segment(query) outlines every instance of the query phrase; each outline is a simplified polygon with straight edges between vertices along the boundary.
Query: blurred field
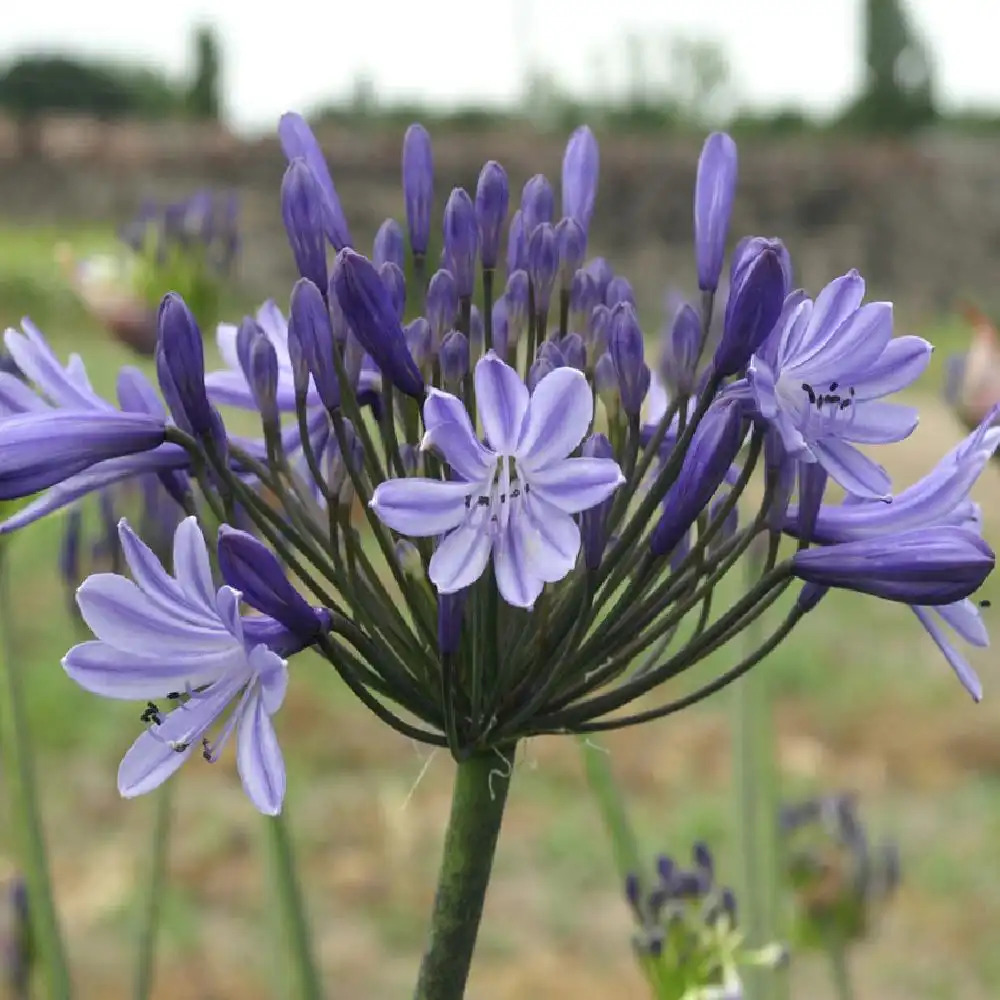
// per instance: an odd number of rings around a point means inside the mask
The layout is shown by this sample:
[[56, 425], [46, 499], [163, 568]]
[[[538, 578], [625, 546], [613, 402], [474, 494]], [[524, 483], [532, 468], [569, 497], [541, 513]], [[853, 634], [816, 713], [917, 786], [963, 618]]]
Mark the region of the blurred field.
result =
[[[973, 660], [984, 676], [986, 701], [973, 706], [908, 610], [836, 594], [761, 668], [771, 672], [781, 697], [778, 712], [780, 758], [789, 793], [851, 788], [859, 791], [872, 829], [900, 839], [905, 886], [875, 937], [858, 956], [860, 1000], [986, 1000], [998, 994], [1000, 963], [994, 929], [1000, 921], [1000, 688], [989, 650]], [[387, 730], [353, 700], [321, 660], [297, 658], [291, 694], [277, 721], [291, 772], [287, 807], [301, 852], [310, 909], [331, 999], [408, 997], [423, 939], [448, 802], [452, 766], [442, 752], [431, 756]], [[132, 912], [143, 877], [151, 801], [121, 802], [114, 786], [118, 760], [138, 729], [138, 707], [106, 703], [75, 688], [58, 664], [75, 635], [55, 566], [61, 523], [51, 519], [16, 536], [10, 551], [13, 615], [7, 625], [26, 681], [40, 753], [39, 772], [57, 888], [81, 997], [108, 1000], [126, 995]], [[630, 925], [600, 822], [586, 792], [575, 744], [548, 738], [527, 745], [520, 756], [469, 997], [473, 1000], [598, 1000], [645, 995], [629, 954]], [[176, 815], [157, 998], [259, 998], [281, 994], [259, 824], [228, 759], [213, 768], [191, 763], [174, 784]], [[706, 838], [722, 852], [721, 871], [732, 873], [733, 809], [729, 792], [728, 695], [721, 695], [699, 710], [602, 740], [631, 800], [647, 851], [685, 852], [693, 837]], [[79, 350], [97, 387], [109, 389], [125, 353], [92, 326], [61, 284], [51, 255], [55, 241], [71, 236], [75, 246], [100, 245], [105, 233], [0, 229], [0, 327], [30, 313], [62, 356]], [[943, 356], [957, 335], [911, 327], [939, 344], [936, 361], [919, 394], [923, 422], [910, 441], [886, 450], [895, 481], [902, 486], [923, 473], [962, 432], [938, 398]], [[804, 955], [791, 968], [796, 998], [830, 997], [821, 961]], [[978, 488], [994, 543], [1000, 535], [999, 478], [991, 467]], [[10, 853], [0, 825], [0, 875]], [[1000, 584], [984, 594], [1000, 606]]]

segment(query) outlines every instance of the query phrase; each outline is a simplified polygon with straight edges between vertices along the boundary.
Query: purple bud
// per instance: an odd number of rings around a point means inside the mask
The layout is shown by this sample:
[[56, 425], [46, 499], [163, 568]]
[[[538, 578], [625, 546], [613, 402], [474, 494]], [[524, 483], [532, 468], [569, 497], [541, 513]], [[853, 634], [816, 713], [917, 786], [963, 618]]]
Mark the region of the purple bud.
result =
[[433, 159], [430, 135], [423, 126], [415, 123], [408, 128], [403, 141], [402, 162], [403, 189], [410, 244], [413, 254], [419, 256], [426, 255], [429, 240], [433, 199]]
[[561, 340], [559, 345], [567, 365], [584, 372], [586, 366], [586, 345], [580, 333], [570, 333]]
[[612, 359], [619, 384], [622, 406], [626, 413], [634, 417], [638, 416], [644, 398], [649, 387], [650, 373], [644, 362], [644, 345], [642, 332], [633, 306], [626, 302], [621, 302], [612, 310], [609, 337], [609, 353]]
[[425, 312], [430, 325], [434, 344], [439, 347], [444, 336], [454, 325], [458, 310], [458, 292], [454, 277], [449, 270], [438, 270], [431, 278], [426, 295]]
[[323, 621], [288, 581], [275, 555], [252, 535], [224, 524], [219, 527], [217, 549], [220, 571], [226, 584], [239, 591], [246, 602], [264, 614], [274, 619], [301, 638], [315, 638], [319, 633]]
[[567, 366], [566, 358], [560, 348], [553, 340], [545, 340], [538, 348], [536, 355], [536, 360], [545, 360], [553, 369]]
[[545, 357], [539, 356], [532, 364], [529, 370], [526, 382], [527, 387], [530, 393], [533, 393], [541, 380], [547, 375], [556, 369], [549, 359]]
[[685, 302], [676, 313], [671, 327], [663, 342], [660, 364], [660, 374], [665, 384], [673, 395], [690, 395], [693, 391], [696, 375], [697, 364], [702, 342], [701, 320], [697, 312]]
[[161, 375], [160, 382], [164, 397], [178, 426], [189, 430], [198, 437], [210, 434], [213, 424], [210, 405], [206, 393], [202, 334], [191, 312], [184, 301], [177, 293], [169, 292], [162, 299], [158, 314], [158, 352], [162, 352], [163, 364], [169, 374], [170, 392]]
[[269, 431], [276, 429], [281, 425], [277, 403], [278, 363], [275, 347], [263, 331], [258, 329], [257, 335], [253, 338], [250, 349], [248, 379], [257, 409], [261, 414], [264, 427]]
[[325, 289], [327, 285], [327, 270], [326, 241], [324, 236], [322, 195], [320, 186], [304, 159], [295, 159], [289, 165], [284, 175], [281, 188], [281, 209], [284, 226], [299, 274], [313, 282], [317, 287]]
[[695, 430], [678, 477], [666, 494], [660, 519], [650, 538], [650, 547], [654, 556], [668, 555], [687, 533], [696, 519], [718, 490], [740, 450], [744, 439], [742, 406], [736, 399], [712, 404]]
[[401, 227], [397, 221], [391, 218], [384, 221], [376, 234], [373, 246], [373, 263], [380, 269], [385, 262], [392, 262], [402, 271], [405, 267], [404, 235]]
[[425, 394], [424, 382], [411, 356], [393, 303], [372, 263], [358, 253], [347, 250], [337, 255], [331, 282], [350, 328], [382, 373], [397, 389], [421, 401]]
[[587, 333], [588, 355], [592, 363], [596, 363], [596, 359], [607, 351], [611, 324], [611, 310], [602, 303], [594, 307], [589, 318]]
[[340, 407], [340, 389], [333, 355], [334, 338], [329, 311], [319, 291], [312, 282], [302, 277], [294, 286], [291, 297], [289, 321], [289, 341], [297, 341], [296, 351], [301, 353], [323, 404], [329, 411]]
[[588, 126], [580, 126], [571, 135], [564, 154], [562, 169], [562, 198], [563, 214], [576, 220], [583, 232], [585, 241], [592, 216], [596, 197], [599, 169], [599, 150], [596, 138]]
[[847, 589], [911, 605], [940, 606], [962, 600], [977, 591], [995, 567], [995, 554], [974, 529], [947, 525], [913, 529], [895, 534], [881, 535], [861, 540], [798, 551], [792, 558], [792, 572], [802, 580], [822, 586]]
[[478, 231], [474, 206], [468, 194], [463, 188], [455, 188], [451, 193], [444, 209], [444, 250], [455, 278], [459, 298], [472, 296], [475, 283], [475, 268], [478, 245]]
[[474, 304], [470, 309], [468, 338], [470, 343], [470, 348], [476, 357], [481, 356], [484, 352], [484, 339], [485, 335], [484, 324], [481, 312]]
[[554, 228], [550, 223], [544, 222], [534, 228], [528, 242], [528, 272], [534, 292], [535, 309], [541, 312], [547, 311], [558, 268], [558, 247]]
[[525, 235], [529, 241], [537, 225], [543, 223], [552, 223], [554, 216], [554, 196], [552, 188], [548, 180], [541, 174], [536, 174], [527, 181], [522, 191], [521, 204], [522, 219]]
[[250, 379], [250, 355], [253, 342], [258, 335], [264, 335], [264, 331], [253, 317], [246, 316], [241, 322], [236, 336], [236, 352], [241, 370], [249, 385]]
[[704, 291], [716, 291], [722, 269], [736, 185], [738, 161], [736, 145], [728, 135], [716, 132], [710, 135], [705, 142], [699, 160], [694, 197], [694, 235], [699, 288]]
[[[580, 516], [580, 530], [585, 564], [588, 570], [595, 570], [599, 567], [604, 553], [607, 540], [607, 519], [613, 504], [613, 496], [584, 511]], [[586, 439], [580, 451], [584, 458], [613, 459], [614, 453], [608, 438], [600, 433], [595, 433]]]
[[614, 419], [620, 409], [621, 399], [618, 376], [610, 353], [606, 352], [599, 356], [594, 367], [594, 384], [596, 392], [606, 409], [609, 419]]
[[492, 330], [492, 345], [497, 354], [501, 359], [506, 360], [508, 352], [509, 334], [507, 310], [507, 300], [506, 295], [502, 295], [493, 303], [491, 324]]
[[609, 309], [613, 309], [620, 303], [624, 302], [636, 307], [636, 302], [632, 287], [629, 281], [623, 277], [617, 275], [609, 282], [605, 292], [605, 302]]
[[469, 372], [470, 358], [470, 351], [468, 338], [461, 331], [453, 330], [443, 340], [440, 351], [440, 359], [442, 374], [446, 382], [453, 383], [461, 381]]
[[583, 333], [588, 332], [588, 325], [593, 308], [598, 304], [596, 283], [591, 275], [584, 270], [578, 269], [573, 275], [570, 287], [570, 329]]
[[740, 372], [773, 329], [781, 311], [786, 292], [784, 275], [778, 254], [771, 247], [766, 247], [744, 265], [734, 277], [726, 307], [722, 338], [716, 350], [713, 364], [716, 376], [725, 377]]
[[400, 267], [391, 261], [385, 261], [379, 268], [379, 275], [387, 292], [394, 306], [398, 320], [402, 321], [405, 312], [406, 298], [406, 283], [404, 274]]
[[527, 270], [527, 238], [524, 227], [523, 214], [519, 208], [513, 215], [508, 231], [507, 256], [507, 270], [508, 276], [518, 270]]
[[529, 288], [529, 279], [526, 270], [516, 270], [509, 274], [505, 293], [508, 328], [508, 346], [511, 351], [516, 347], [528, 324]]
[[417, 367], [423, 371], [431, 358], [431, 329], [426, 317], [417, 317], [404, 328], [404, 333], [409, 350]]
[[[289, 161], [304, 160], [319, 187], [320, 196], [322, 227], [327, 239], [337, 252], [351, 245], [351, 239], [346, 219], [324, 156], [311, 129], [300, 115], [291, 112], [283, 115], [279, 123], [279, 138], [286, 157]], [[319, 287], [325, 287], [325, 282]]]
[[559, 261], [559, 281], [561, 290], [570, 291], [574, 276], [582, 265], [586, 247], [586, 234], [577, 221], [572, 218], [563, 218], [555, 228]]
[[753, 260], [764, 248], [772, 248], [778, 255], [785, 281], [786, 292], [793, 288], [793, 269], [790, 255], [784, 243], [779, 238], [768, 238], [756, 236], [742, 238], [737, 244], [732, 255], [730, 283], [730, 289], [736, 284], [736, 278], [747, 264]]
[[489, 161], [483, 167], [479, 177], [476, 193], [475, 210], [478, 226], [481, 259], [483, 268], [491, 270], [496, 267], [503, 227], [507, 215], [509, 199], [509, 190], [507, 176], [502, 166], [495, 161]]
[[439, 654], [443, 656], [451, 655], [458, 651], [461, 638], [467, 589], [451, 593], [438, 595], [438, 632]]
[[604, 257], [595, 257], [585, 264], [584, 268], [593, 278], [597, 287], [598, 301], [604, 302], [606, 298], [607, 287], [614, 276], [612, 269]]

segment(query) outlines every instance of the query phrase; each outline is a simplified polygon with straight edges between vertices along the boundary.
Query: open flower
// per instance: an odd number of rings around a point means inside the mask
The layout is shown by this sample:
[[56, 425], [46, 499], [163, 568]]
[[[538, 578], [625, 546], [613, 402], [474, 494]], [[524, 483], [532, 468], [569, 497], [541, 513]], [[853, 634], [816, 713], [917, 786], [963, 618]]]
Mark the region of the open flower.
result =
[[546, 583], [560, 580], [573, 569], [580, 546], [580, 532], [572, 516], [603, 501], [625, 480], [617, 463], [611, 459], [569, 457], [588, 432], [593, 416], [592, 392], [582, 372], [568, 367], [556, 369], [539, 382], [532, 396], [516, 371], [491, 352], [479, 361], [475, 370], [476, 397], [487, 444], [479, 442], [463, 403], [453, 395], [432, 388], [424, 407], [426, 431], [423, 447], [439, 450], [457, 478], [447, 482], [418, 477], [390, 480], [377, 487], [370, 505], [388, 527], [409, 536], [445, 535], [430, 562], [429, 577], [441, 594], [463, 590], [482, 576], [492, 553], [498, 588], [505, 601], [518, 607], [531, 607]]
[[892, 306], [884, 301], [861, 305], [865, 289], [864, 279], [854, 270], [828, 284], [814, 301], [797, 291], [788, 297], [775, 328], [748, 365], [748, 381], [762, 417], [776, 425], [788, 454], [807, 462], [819, 462], [844, 489], [856, 496], [883, 499], [889, 495], [890, 479], [884, 469], [853, 446], [857, 444], [891, 443], [905, 438], [917, 427], [917, 411], [912, 407], [882, 402], [880, 398], [906, 387], [922, 373], [929, 360], [932, 345], [915, 336], [892, 338]]
[[[62, 662], [67, 672], [81, 687], [106, 697], [148, 701], [142, 720], [150, 724], [124, 756], [117, 779], [121, 795], [131, 797], [151, 791], [173, 774], [197, 747], [207, 761], [215, 761], [233, 733], [237, 731], [237, 764], [246, 793], [261, 812], [273, 815], [280, 811], [285, 789], [285, 765], [270, 718], [283, 702], [287, 681], [286, 662], [264, 643], [249, 644], [239, 612], [240, 593], [229, 586], [214, 588], [207, 549], [196, 519], [189, 516], [176, 530], [173, 553], [174, 576], [168, 575], [157, 558], [123, 520], [119, 527], [123, 552], [135, 582], [114, 574], [94, 574], [79, 588], [77, 598], [81, 614], [98, 639], [73, 646]], [[213, 742], [205, 735], [235, 702]], [[175, 706], [162, 713], [157, 702], [166, 699]]]

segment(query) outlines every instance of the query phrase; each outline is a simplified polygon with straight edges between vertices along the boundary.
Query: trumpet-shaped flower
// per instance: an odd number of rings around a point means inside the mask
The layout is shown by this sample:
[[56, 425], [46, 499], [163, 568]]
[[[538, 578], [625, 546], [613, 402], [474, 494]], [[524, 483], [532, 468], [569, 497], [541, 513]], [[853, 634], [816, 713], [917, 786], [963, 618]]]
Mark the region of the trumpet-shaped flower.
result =
[[[173, 552], [174, 576], [169, 576], [157, 558], [123, 520], [119, 529], [123, 552], [134, 580], [113, 574], [94, 574], [78, 589], [77, 600], [83, 618], [97, 638], [71, 648], [62, 662], [68, 674], [85, 689], [110, 698], [148, 701], [142, 720], [150, 724], [127, 752], [119, 768], [118, 785], [122, 796], [131, 797], [153, 790], [174, 773], [198, 748], [205, 759], [213, 762], [236, 731], [237, 764], [245, 791], [259, 811], [272, 815], [280, 812], [285, 788], [284, 762], [270, 718], [283, 702], [287, 681], [286, 662], [264, 642], [251, 642], [262, 633], [257, 623], [247, 630], [239, 612], [240, 593], [229, 586], [214, 588], [206, 544], [194, 517], [188, 517], [176, 530]], [[226, 718], [213, 742], [205, 735], [222, 718]], [[273, 638], [288, 631], [278, 627], [266, 633]], [[158, 701], [172, 702], [171, 709], [161, 712]]]
[[929, 360], [932, 346], [917, 336], [892, 338], [892, 306], [882, 301], [861, 305], [865, 290], [864, 279], [854, 270], [828, 284], [814, 301], [797, 291], [788, 296], [773, 331], [750, 361], [747, 377], [761, 415], [777, 427], [789, 454], [806, 462], [819, 462], [845, 490], [860, 497], [888, 499], [890, 480], [885, 470], [854, 445], [896, 442], [910, 435], [919, 419], [913, 407], [883, 402], [880, 398], [906, 387], [923, 372]]
[[612, 459], [569, 457], [587, 434], [593, 418], [592, 394], [584, 375], [574, 368], [560, 367], [541, 379], [532, 395], [516, 372], [491, 351], [476, 364], [475, 384], [479, 415], [486, 434], [486, 445], [479, 441], [462, 402], [452, 395], [432, 388], [424, 406], [425, 435], [422, 447], [437, 449], [449, 464], [455, 478], [448, 482], [416, 477], [390, 480], [378, 486], [370, 504], [384, 524], [410, 537], [444, 535], [429, 564], [429, 577], [441, 594], [463, 590], [481, 576], [492, 554], [499, 592], [512, 606], [531, 607], [546, 583], [560, 580], [574, 568], [580, 546], [580, 532], [572, 516], [603, 501], [625, 480], [617, 463]]

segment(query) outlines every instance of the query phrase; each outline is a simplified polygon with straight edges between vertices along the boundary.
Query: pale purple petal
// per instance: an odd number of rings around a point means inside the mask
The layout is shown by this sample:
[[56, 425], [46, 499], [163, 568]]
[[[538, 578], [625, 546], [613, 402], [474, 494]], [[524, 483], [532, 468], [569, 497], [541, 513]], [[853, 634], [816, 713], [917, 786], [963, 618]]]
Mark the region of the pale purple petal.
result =
[[886, 470], [845, 441], [830, 437], [826, 437], [819, 441], [811, 442], [810, 446], [819, 461], [834, 480], [850, 493], [874, 499], [887, 499], [890, 495], [891, 480]]
[[801, 352], [798, 360], [806, 361], [825, 348], [835, 336], [840, 336], [839, 329], [849, 316], [861, 306], [865, 291], [865, 281], [855, 269], [834, 280], [824, 287], [815, 300], [807, 328], [800, 343], [795, 349], [797, 353]]
[[961, 683], [975, 702], [981, 701], [983, 694], [982, 684], [976, 672], [951, 642], [947, 634], [934, 619], [931, 609], [912, 605], [912, 609], [924, 627], [938, 646]]
[[610, 459], [584, 458], [567, 458], [531, 474], [529, 481], [532, 494], [570, 515], [590, 508], [608, 497], [625, 479], [617, 463]]
[[77, 600], [82, 616], [96, 637], [121, 650], [143, 655], [154, 647], [162, 653], [198, 654], [216, 654], [225, 652], [234, 646], [235, 641], [218, 620], [213, 624], [195, 625], [167, 612], [155, 603], [128, 579], [111, 574], [93, 574], [77, 590]]
[[851, 378], [851, 384], [855, 391], [854, 399], [860, 401], [877, 398], [897, 392], [909, 385], [922, 375], [930, 362], [933, 346], [922, 338], [915, 336], [905, 336], [891, 339], [880, 357], [864, 371]]
[[488, 492], [487, 484], [480, 486], [462, 482], [449, 482], [419, 477], [408, 477], [386, 481], [379, 485], [374, 492], [370, 505], [380, 520], [390, 528], [403, 534], [415, 537], [422, 537], [443, 534], [459, 525], [468, 513], [467, 499], [470, 495], [483, 491]]
[[241, 593], [228, 585], [223, 585], [216, 593], [214, 604], [219, 619], [229, 633], [242, 645], [244, 638], [240, 610]]
[[449, 533], [441, 542], [432, 557], [428, 569], [429, 578], [440, 593], [452, 593], [461, 590], [475, 582], [485, 570], [492, 547], [492, 537], [489, 531], [488, 509], [481, 513], [477, 512], [466, 523]]
[[789, 374], [800, 373], [803, 380], [815, 382], [818, 392], [822, 383], [843, 379], [849, 372], [862, 372], [878, 360], [892, 338], [892, 305], [885, 302], [867, 303], [850, 315], [829, 339], [822, 350], [807, 359], [796, 359], [788, 370]]
[[260, 306], [256, 314], [256, 319], [277, 350], [280, 358], [282, 354], [282, 347], [287, 356], [287, 332], [288, 326], [286, 318], [274, 300], [269, 299]]
[[516, 451], [517, 463], [527, 471], [536, 470], [567, 457], [583, 440], [593, 419], [593, 396], [584, 374], [574, 367], [559, 367], [542, 378], [531, 395]]
[[118, 775], [118, 791], [124, 798], [132, 798], [154, 790], [175, 773], [191, 755], [195, 748], [194, 743], [179, 751], [172, 749], [169, 744], [156, 738], [150, 730], [141, 734], [126, 753], [120, 765]]
[[281, 707], [287, 691], [288, 681], [287, 663], [266, 645], [260, 644], [253, 648], [249, 657], [249, 664], [258, 677], [261, 687], [261, 696], [266, 711], [272, 715]]
[[216, 340], [219, 353], [226, 367], [236, 373], [242, 373], [242, 367], [240, 363], [237, 347], [238, 325], [220, 322], [217, 326]]
[[569, 574], [575, 566], [581, 544], [580, 530], [572, 517], [533, 494], [524, 499], [524, 515], [534, 529], [535, 534], [530, 551], [532, 571], [545, 582], [557, 582]]
[[44, 410], [49, 408], [48, 404], [40, 397], [26, 383], [16, 376], [8, 372], [0, 372], [0, 416], [7, 416], [23, 412], [30, 412]]
[[245, 792], [258, 810], [265, 815], [276, 815], [280, 813], [286, 788], [286, 773], [282, 754], [273, 725], [259, 693], [255, 693], [249, 700], [240, 715], [237, 742], [237, 766]]
[[497, 586], [500, 594], [507, 603], [516, 607], [531, 608], [544, 588], [544, 582], [533, 570], [536, 559], [534, 550], [538, 544], [538, 535], [524, 511], [519, 505], [512, 509], [506, 530], [501, 533], [494, 551], [494, 564]]
[[477, 482], [488, 478], [495, 463], [495, 458], [479, 441], [475, 434], [469, 415], [463, 403], [453, 395], [432, 388], [429, 392], [423, 411], [426, 432], [420, 446], [425, 451], [433, 447], [439, 451], [454, 471], [464, 479]]
[[70, 648], [61, 662], [68, 675], [84, 689], [104, 697], [131, 701], [161, 698], [172, 691], [183, 692], [189, 687], [195, 688], [217, 680], [229, 671], [241, 669], [245, 662], [245, 651], [237, 646], [217, 654], [193, 653], [181, 654], [168, 650], [159, 655], [154, 648], [143, 655], [117, 649], [101, 641], [91, 640]]
[[984, 648], [989, 646], [989, 635], [978, 606], [972, 601], [967, 598], [954, 604], [938, 606], [934, 609], [947, 624], [952, 627], [961, 638], [973, 645]]
[[914, 407], [877, 401], [870, 401], [851, 407], [846, 414], [846, 419], [838, 423], [839, 436], [848, 441], [859, 443], [888, 443], [900, 441], [909, 436], [917, 426], [919, 419], [918, 410]]
[[189, 598], [210, 608], [215, 606], [215, 589], [212, 578], [210, 561], [204, 538], [197, 520], [193, 515], [183, 520], [176, 530], [174, 537], [173, 552], [173, 570], [177, 581]]
[[501, 454], [512, 455], [517, 444], [528, 406], [529, 396], [528, 390], [516, 371], [500, 359], [495, 352], [491, 351], [477, 362], [474, 376], [477, 405], [487, 440], [494, 451]]

